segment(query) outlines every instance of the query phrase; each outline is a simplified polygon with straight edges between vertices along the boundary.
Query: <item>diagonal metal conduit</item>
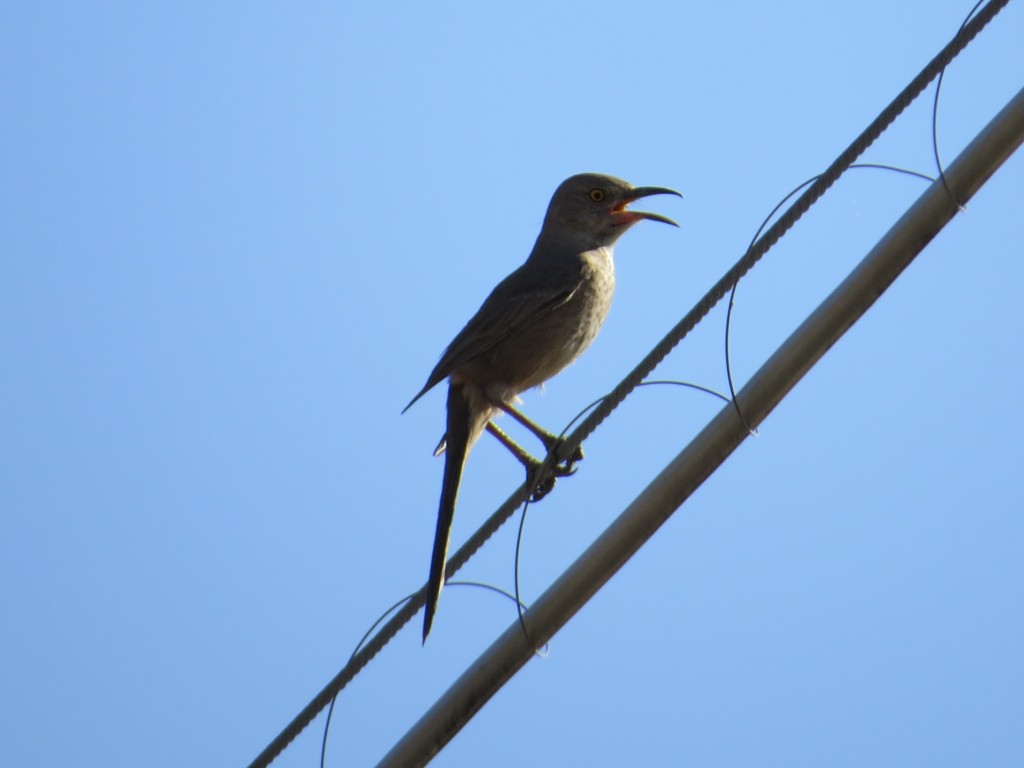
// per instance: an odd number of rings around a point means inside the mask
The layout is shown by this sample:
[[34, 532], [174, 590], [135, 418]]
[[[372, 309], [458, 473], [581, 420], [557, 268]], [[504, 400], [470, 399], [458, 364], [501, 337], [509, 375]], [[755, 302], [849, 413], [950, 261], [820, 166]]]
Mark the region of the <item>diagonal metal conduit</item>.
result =
[[[770, 357], [737, 396], [742, 410], [753, 427], [761, 423], [813, 365], [855, 323], [948, 222], [959, 210], [951, 195], [965, 204], [1024, 140], [1024, 92], [1023, 88], [967, 147], [947, 170], [948, 192], [940, 180], [932, 184], [848, 276]], [[548, 641], [620, 568], [749, 435], [730, 403], [684, 448], [577, 560], [549, 587], [525, 614], [526, 628], [537, 647]], [[378, 765], [387, 768], [424, 765], [444, 747], [473, 716], [534, 654], [534, 646], [527, 640], [518, 622], [514, 622], [463, 674], [386, 755]]]

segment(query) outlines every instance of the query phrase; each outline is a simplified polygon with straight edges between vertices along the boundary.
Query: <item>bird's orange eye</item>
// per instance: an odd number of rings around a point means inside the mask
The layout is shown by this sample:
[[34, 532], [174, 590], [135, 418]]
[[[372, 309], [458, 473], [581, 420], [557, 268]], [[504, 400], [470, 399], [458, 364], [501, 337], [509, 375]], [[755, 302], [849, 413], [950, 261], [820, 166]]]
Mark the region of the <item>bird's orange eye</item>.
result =
[[600, 202], [604, 200], [606, 195], [605, 190], [596, 187], [589, 190], [589, 196], [592, 201], [596, 202]]

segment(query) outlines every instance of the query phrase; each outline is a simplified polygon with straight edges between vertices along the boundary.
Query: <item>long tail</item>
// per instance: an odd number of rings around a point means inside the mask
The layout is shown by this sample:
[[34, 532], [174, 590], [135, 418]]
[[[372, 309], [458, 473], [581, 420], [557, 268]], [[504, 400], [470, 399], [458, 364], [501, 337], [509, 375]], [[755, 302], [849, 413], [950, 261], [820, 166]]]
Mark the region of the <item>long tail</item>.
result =
[[423, 637], [424, 643], [430, 630], [445, 577], [445, 567], [451, 527], [464, 463], [468, 452], [471, 426], [471, 408], [462, 384], [451, 384], [448, 391], [447, 408], [447, 444], [442, 487], [428, 585], [428, 590], [424, 616]]

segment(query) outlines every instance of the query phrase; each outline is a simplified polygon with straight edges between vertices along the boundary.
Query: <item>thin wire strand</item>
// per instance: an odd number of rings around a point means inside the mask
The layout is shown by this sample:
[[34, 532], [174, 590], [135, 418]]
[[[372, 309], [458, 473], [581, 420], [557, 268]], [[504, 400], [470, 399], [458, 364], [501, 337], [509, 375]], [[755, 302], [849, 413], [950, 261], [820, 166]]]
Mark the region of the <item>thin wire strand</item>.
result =
[[[736, 293], [738, 288], [739, 278], [731, 288], [726, 312], [724, 350], [727, 381], [731, 399], [734, 409], [744, 428], [752, 436], [756, 437], [759, 432], [749, 424], [737, 400], [731, 361], [731, 325]], [[801, 183], [781, 199], [763, 221], [755, 233], [748, 248], [752, 248], [764, 229], [775, 215], [794, 195], [820, 178], [819, 174]], [[935, 179], [919, 172], [899, 167], [873, 163], [858, 163], [850, 165], [850, 169], [880, 169], [912, 176], [933, 182]]]
[[[531, 483], [530, 492], [522, 503], [513, 561], [513, 579], [514, 591], [517, 607], [517, 618], [524, 638], [533, 650], [534, 654], [543, 658], [547, 656], [547, 651], [538, 649], [530, 636], [525, 623], [524, 612], [524, 604], [521, 599], [519, 568], [526, 516], [533, 493], [539, 483], [539, 471]], [[599, 398], [583, 408], [562, 430], [558, 435], [559, 440], [563, 440], [569, 429], [590, 410], [600, 403], [603, 398]]]
[[[938, 73], [932, 111], [932, 143], [935, 161], [939, 176], [947, 193], [960, 212], [965, 212], [965, 208], [955, 196], [951, 189], [944, 172], [944, 168], [940, 158], [937, 133], [938, 129], [938, 109], [941, 90], [945, 72], [945, 67]], [[978, 0], [965, 18], [957, 34], [959, 35], [984, 1]]]
[[[953, 60], [1006, 5], [1010, 0], [990, 0], [976, 16], [950, 41], [832, 164], [829, 168], [764, 235], [711, 289], [698, 303], [584, 421], [554, 453], [546, 457], [542, 470], [549, 472], [563, 452], [567, 458], [651, 372], [729, 291], [733, 283], [748, 272], [767, 252], [910, 104], [949, 62]], [[378, 654], [425, 603], [426, 589], [425, 585], [379, 629], [361, 650], [291, 721], [250, 764], [250, 768], [266, 768], [351, 680]], [[527, 496], [530, 483], [524, 483], [501, 505], [450, 559], [447, 568], [449, 574], [455, 574], [511, 516]]]
[[[531, 501], [527, 498], [522, 504], [514, 555], [513, 581], [518, 620], [525, 639], [534, 649], [534, 654], [544, 658], [548, 652], [538, 650], [527, 629], [524, 616], [525, 605], [521, 599], [520, 576], [520, 560], [527, 510]], [[708, 387], [689, 382], [674, 380], [651, 380], [639, 383], [638, 387], [672, 385], [689, 388], [714, 396], [727, 403], [731, 400], [726, 396]], [[601, 403], [609, 395], [605, 395], [593, 401], [576, 414], [558, 435], [559, 439], [563, 438], [573, 426], [589, 411]]]
[[[356, 655], [377, 627], [394, 611], [414, 597], [415, 592], [398, 600], [382, 613], [361, 638], [353, 650], [347, 663], [351, 664]], [[334, 709], [338, 694], [336, 693], [331, 699], [326, 718], [321, 748], [320, 763], [320, 768], [326, 768], [326, 751], [329, 732]]]
[[[362, 637], [355, 647], [349, 659], [350, 663], [374, 631], [389, 615], [403, 604], [415, 597], [416, 593], [412, 593], [398, 600], [380, 615]], [[515, 602], [522, 608], [526, 607], [519, 602], [516, 596], [497, 586], [483, 582], [468, 580], [460, 580], [458, 581], [446, 582], [446, 587], [475, 587], [494, 592]], [[326, 768], [326, 753], [328, 737], [333, 713], [337, 699], [337, 693], [331, 699], [325, 722], [321, 748], [320, 763], [320, 768]]]

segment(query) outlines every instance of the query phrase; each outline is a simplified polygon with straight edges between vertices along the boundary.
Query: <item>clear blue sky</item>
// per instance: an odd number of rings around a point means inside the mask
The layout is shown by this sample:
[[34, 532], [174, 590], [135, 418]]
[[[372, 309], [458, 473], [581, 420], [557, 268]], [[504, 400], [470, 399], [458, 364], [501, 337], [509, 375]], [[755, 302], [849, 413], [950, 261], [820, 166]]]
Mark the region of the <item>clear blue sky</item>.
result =
[[[617, 300], [598, 340], [576, 365], [524, 400], [526, 412], [555, 430], [616, 383], [740, 255], [765, 214], [794, 186], [824, 168], [957, 30], [970, 2], [520, 3], [506, 11], [487, 3], [5, 3], [0, 16], [0, 655], [0, 765], [244, 766], [338, 670], [378, 613], [425, 581], [442, 467], [430, 454], [443, 428], [442, 388], [400, 415], [445, 346], [496, 282], [526, 258], [555, 185], [574, 172], [599, 171], [685, 193], [647, 204], [683, 226], [639, 225], [619, 243]], [[795, 766], [1020, 765], [1024, 759], [1024, 510], [1021, 501], [1021, 209], [1024, 156], [1014, 157], [760, 429], [554, 641], [548, 658], [531, 662], [440, 755], [436, 766], [608, 765]], [[693, 391], [641, 390], [588, 441], [585, 463], [528, 515], [521, 568], [524, 599], [533, 600], [720, 407]], [[853, 171], [740, 286], [731, 345], [741, 383], [867, 251], [926, 185], [907, 176]], [[515, 616], [511, 604], [487, 592], [446, 589], [429, 643], [421, 648], [417, 622], [405, 629], [338, 700], [328, 765], [371, 765]], [[1013, 3], [947, 73], [941, 102], [940, 149], [949, 161], [1024, 83], [1024, 9]], [[453, 531], [458, 545], [522, 480], [518, 465], [487, 439], [471, 455]], [[655, 373], [724, 390], [722, 306]], [[929, 99], [918, 102], [864, 159], [932, 173]], [[508, 526], [462, 575], [511, 587], [515, 526]], [[278, 760], [281, 767], [316, 765], [322, 718]]]

